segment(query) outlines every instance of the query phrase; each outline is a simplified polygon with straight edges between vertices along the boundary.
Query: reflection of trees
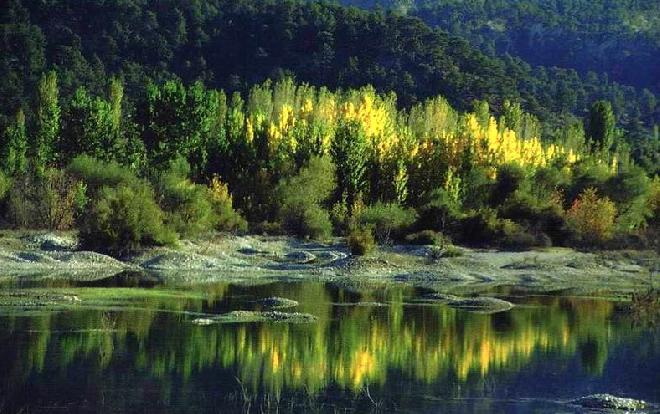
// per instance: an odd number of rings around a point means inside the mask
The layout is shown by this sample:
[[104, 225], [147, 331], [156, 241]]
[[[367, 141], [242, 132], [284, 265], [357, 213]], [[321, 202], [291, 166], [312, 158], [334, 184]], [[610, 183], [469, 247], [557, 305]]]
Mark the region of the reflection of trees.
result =
[[349, 306], [333, 307], [330, 303], [338, 297], [322, 284], [311, 284], [288, 291], [288, 296], [302, 301], [300, 311], [313, 313], [321, 318], [318, 323], [306, 325], [282, 324], [245, 324], [198, 327], [188, 323], [190, 317], [180, 313], [167, 313], [143, 310], [150, 308], [178, 310], [213, 310], [227, 302], [235, 292], [226, 287], [209, 290], [214, 300], [146, 298], [137, 309], [110, 312], [99, 310], [46, 314], [29, 317], [2, 317], [7, 328], [0, 331], [1, 367], [6, 389], [24, 382], [32, 372], [41, 372], [46, 364], [64, 370], [76, 361], [82, 360], [94, 367], [100, 378], [117, 358], [160, 379], [173, 375], [185, 383], [193, 374], [210, 369], [232, 370], [248, 391], [279, 395], [284, 388], [316, 392], [332, 384], [348, 390], [358, 390], [366, 384], [385, 384], [388, 373], [394, 370], [419, 382], [430, 384], [446, 376], [460, 382], [473, 378], [482, 378], [491, 372], [520, 370], [537, 353], [555, 352], [568, 357], [578, 352], [586, 371], [595, 374], [601, 373], [607, 357], [607, 347], [616, 336], [617, 324], [611, 320], [613, 304], [602, 301], [554, 299], [542, 306], [520, 307], [508, 313], [490, 315], [472, 314], [440, 306], [410, 306], [402, 303], [400, 291], [387, 292], [392, 304], [387, 307]]

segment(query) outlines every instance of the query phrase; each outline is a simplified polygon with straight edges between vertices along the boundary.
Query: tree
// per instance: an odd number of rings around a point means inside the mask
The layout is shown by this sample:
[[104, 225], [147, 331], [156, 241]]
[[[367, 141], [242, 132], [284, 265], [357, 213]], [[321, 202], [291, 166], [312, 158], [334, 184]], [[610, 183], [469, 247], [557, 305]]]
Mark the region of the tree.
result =
[[27, 146], [27, 142], [25, 122], [25, 115], [23, 111], [19, 109], [15, 118], [6, 129], [0, 159], [2, 169], [8, 174], [13, 175], [25, 172], [27, 168], [27, 160], [26, 156]]
[[362, 127], [358, 122], [352, 121], [345, 121], [338, 126], [335, 135], [331, 148], [331, 153], [336, 169], [337, 191], [337, 199], [346, 201], [350, 213], [352, 213], [352, 209], [360, 194], [365, 190], [366, 182], [367, 139], [364, 131]]
[[55, 155], [54, 147], [60, 131], [60, 121], [61, 111], [59, 103], [59, 91], [56, 71], [52, 71], [43, 75], [38, 86], [36, 118], [36, 130], [32, 150], [35, 164], [38, 170], [42, 171], [55, 160]]
[[608, 152], [614, 143], [616, 120], [610, 103], [606, 101], [601, 100], [594, 103], [591, 108], [588, 116], [586, 128], [587, 139], [590, 139], [595, 150], [599, 151]]
[[77, 90], [70, 103], [66, 114], [62, 132], [59, 142], [58, 149], [60, 158], [63, 164], [67, 162], [77, 155], [86, 154], [95, 158], [108, 161], [115, 157], [115, 140], [117, 136], [116, 117], [111, 103], [99, 97], [93, 97], [89, 95], [86, 89], [81, 87]]
[[568, 221], [578, 237], [583, 241], [591, 243], [596, 243], [606, 241], [612, 237], [617, 211], [615, 204], [606, 197], [600, 198], [594, 188], [587, 188], [575, 201], [567, 213]]

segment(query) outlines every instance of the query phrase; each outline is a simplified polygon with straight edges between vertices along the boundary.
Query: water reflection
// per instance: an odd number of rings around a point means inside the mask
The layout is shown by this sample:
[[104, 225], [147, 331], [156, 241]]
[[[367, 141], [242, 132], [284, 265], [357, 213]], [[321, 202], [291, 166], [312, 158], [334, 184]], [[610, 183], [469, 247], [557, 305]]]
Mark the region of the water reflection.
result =
[[[141, 390], [140, 400], [151, 391], [157, 394], [156, 400], [205, 410], [238, 391], [252, 395], [267, 395], [280, 399], [292, 393], [357, 395], [366, 387], [390, 398], [405, 397], [407, 390], [454, 397], [489, 395], [488, 381], [502, 381], [550, 359], [558, 375], [577, 375], [572, 365], [576, 359], [582, 374], [596, 378], [603, 374], [611, 349], [623, 341], [634, 344], [646, 333], [632, 330], [627, 320], [617, 317], [611, 301], [563, 298], [530, 298], [510, 312], [488, 315], [469, 313], [442, 306], [419, 306], [409, 301], [416, 294], [412, 289], [389, 288], [362, 293], [347, 291], [322, 283], [294, 283], [252, 287], [219, 284], [205, 287], [199, 295], [178, 295], [176, 291], [78, 289], [81, 297], [92, 295], [100, 301], [122, 294], [121, 307], [84, 309], [64, 312], [0, 316], [0, 390], [11, 407], [32, 406], [35, 392], [43, 402], [79, 401], [80, 396], [71, 397], [71, 389], [80, 389], [86, 402], [95, 408], [110, 389], [121, 389], [130, 394]], [[195, 313], [254, 308], [254, 298], [279, 295], [300, 301], [297, 311], [315, 314], [320, 320], [313, 324], [252, 323], [199, 327], [190, 323]], [[659, 354], [654, 342], [646, 343], [639, 356], [657, 364]], [[341, 306], [337, 303], [386, 302], [389, 306]]]

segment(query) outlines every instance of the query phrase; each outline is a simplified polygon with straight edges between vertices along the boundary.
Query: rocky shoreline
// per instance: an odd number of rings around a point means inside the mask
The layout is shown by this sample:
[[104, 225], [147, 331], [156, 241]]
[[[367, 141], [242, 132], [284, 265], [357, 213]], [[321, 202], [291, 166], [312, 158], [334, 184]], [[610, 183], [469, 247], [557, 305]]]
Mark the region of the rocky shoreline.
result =
[[581, 252], [569, 249], [555, 248], [519, 252], [470, 249], [462, 248], [460, 257], [437, 257], [434, 247], [398, 245], [382, 247], [368, 257], [353, 257], [340, 240], [325, 244], [280, 237], [222, 235], [194, 241], [183, 241], [175, 248], [154, 248], [120, 260], [99, 253], [76, 250], [75, 236], [71, 234], [43, 234], [9, 235], [5, 234], [0, 237], [0, 282], [10, 285], [16, 281], [37, 283], [41, 280], [68, 281], [84, 286], [93, 286], [95, 281], [117, 287], [146, 287], [164, 283], [204, 283], [224, 280], [303, 279], [326, 280], [348, 285], [359, 283], [402, 283], [438, 292], [464, 295], [487, 292], [502, 287], [512, 287], [537, 292], [563, 292], [577, 295], [618, 296], [645, 289], [660, 282], [660, 260], [656, 252]]

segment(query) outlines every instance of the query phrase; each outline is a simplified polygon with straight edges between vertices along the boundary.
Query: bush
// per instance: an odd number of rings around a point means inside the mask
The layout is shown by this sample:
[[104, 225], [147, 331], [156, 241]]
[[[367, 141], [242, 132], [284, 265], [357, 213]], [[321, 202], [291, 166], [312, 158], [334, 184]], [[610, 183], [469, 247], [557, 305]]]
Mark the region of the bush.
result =
[[648, 199], [651, 193], [651, 180], [647, 177], [645, 171], [638, 167], [629, 167], [618, 174], [611, 177], [605, 182], [603, 194], [616, 203], [618, 214], [616, 225], [618, 230], [624, 233], [630, 233], [642, 227], [647, 223], [647, 219], [651, 217], [652, 212], [649, 208]]
[[334, 167], [329, 159], [316, 157], [311, 159], [307, 167], [302, 168], [296, 176], [281, 181], [276, 190], [278, 206], [278, 218], [284, 230], [299, 237], [306, 237], [316, 239], [324, 239], [330, 237], [332, 233], [332, 225], [329, 213], [321, 206], [330, 196], [334, 190]]
[[447, 245], [441, 252], [441, 257], [444, 258], [460, 257], [464, 255], [464, 254], [463, 250], [453, 245]]
[[456, 232], [455, 236], [463, 243], [474, 245], [488, 245], [498, 240], [501, 234], [502, 223], [497, 217], [496, 212], [491, 209], [481, 209], [467, 216], [460, 221], [460, 231]]
[[285, 231], [296, 236], [301, 237], [321, 240], [329, 238], [332, 234], [332, 224], [328, 212], [317, 205], [310, 205], [290, 204], [285, 206], [282, 215], [282, 225]]
[[250, 225], [250, 232], [255, 234], [268, 235], [275, 236], [284, 235], [285, 233], [280, 222], [274, 222], [264, 221], [259, 223], [253, 224]]
[[517, 164], [506, 164], [499, 167], [495, 184], [492, 188], [490, 196], [490, 202], [493, 207], [499, 206], [515, 193], [520, 190], [524, 189], [526, 182], [526, 173], [524, 169]]
[[531, 233], [517, 223], [505, 219], [502, 222], [502, 232], [499, 240], [497, 241], [499, 245], [505, 248], [517, 250], [519, 249], [523, 250], [535, 247], [548, 247], [551, 245], [551, 241], [547, 235], [536, 235]]
[[73, 227], [77, 214], [81, 211], [86, 202], [85, 188], [83, 184], [61, 170], [53, 169], [47, 169], [43, 174], [29, 173], [15, 177], [11, 188], [8, 193], [6, 218], [9, 225], [15, 228], [32, 229], [69, 230]]
[[539, 234], [538, 241], [541, 245], [547, 245], [549, 241], [553, 245], [560, 245], [565, 244], [570, 237], [570, 232], [567, 225], [561, 205], [561, 200], [551, 201], [546, 201], [540, 200], [526, 193], [518, 193], [507, 200], [501, 209], [501, 217], [507, 219], [514, 221], [535, 234]]
[[209, 188], [210, 198], [214, 212], [216, 217], [215, 228], [220, 231], [243, 232], [247, 231], [247, 222], [238, 212], [233, 209], [233, 200], [228, 188], [227, 184], [222, 183], [218, 177], [213, 177], [210, 183]]
[[442, 232], [450, 231], [453, 226], [461, 219], [461, 212], [459, 203], [449, 196], [446, 190], [441, 188], [433, 191], [430, 195], [430, 200], [419, 210], [419, 217], [417, 221], [416, 228], [421, 229], [430, 229]]
[[375, 204], [367, 207], [360, 212], [357, 218], [357, 222], [360, 226], [373, 228], [375, 239], [384, 244], [389, 241], [391, 237], [396, 238], [400, 238], [406, 229], [412, 225], [416, 220], [416, 214], [414, 210], [404, 208], [397, 204], [379, 202]]
[[594, 244], [599, 244], [612, 238], [616, 214], [616, 208], [613, 202], [606, 197], [601, 198], [597, 194], [596, 190], [592, 188], [588, 188], [575, 200], [572, 206], [567, 213], [567, 219], [569, 224], [575, 233], [579, 242]]
[[161, 174], [158, 180], [158, 191], [160, 198], [160, 204], [165, 213], [165, 223], [183, 236], [195, 236], [201, 233], [215, 228], [216, 218], [209, 191], [205, 186], [193, 183], [188, 178], [190, 171], [190, 166], [184, 159], [180, 158], [171, 162], [169, 169]]
[[147, 246], [172, 244], [176, 239], [175, 233], [164, 225], [163, 218], [163, 213], [156, 202], [152, 188], [147, 183], [141, 182], [131, 186], [121, 185], [115, 188], [107, 187], [102, 188], [95, 203], [86, 213], [81, 224], [79, 233], [80, 243], [83, 248], [119, 256]]
[[347, 242], [350, 250], [353, 255], [362, 256], [372, 252], [376, 245], [372, 230], [370, 227], [355, 227], [350, 233], [347, 239]]
[[405, 238], [406, 243], [414, 245], [431, 245], [441, 247], [443, 247], [447, 244], [449, 244], [449, 240], [441, 233], [431, 230], [424, 230], [422, 231], [407, 235]]
[[73, 159], [67, 168], [67, 172], [79, 180], [86, 184], [90, 196], [95, 196], [102, 187], [115, 187], [121, 185], [130, 185], [140, 181], [130, 169], [115, 162], [105, 162], [86, 155], [82, 155]]

